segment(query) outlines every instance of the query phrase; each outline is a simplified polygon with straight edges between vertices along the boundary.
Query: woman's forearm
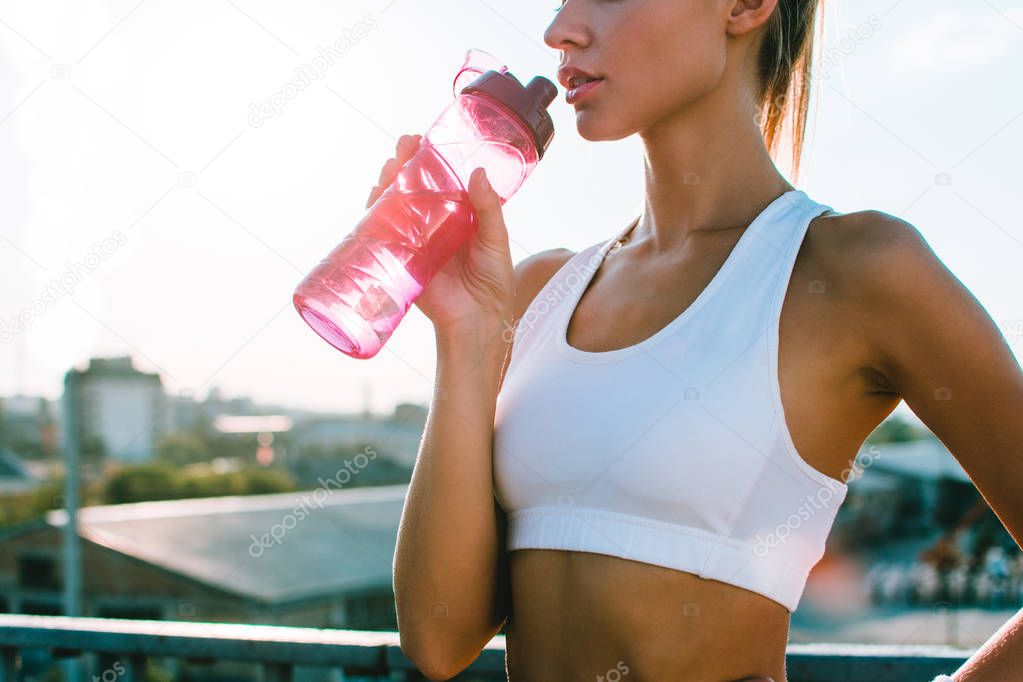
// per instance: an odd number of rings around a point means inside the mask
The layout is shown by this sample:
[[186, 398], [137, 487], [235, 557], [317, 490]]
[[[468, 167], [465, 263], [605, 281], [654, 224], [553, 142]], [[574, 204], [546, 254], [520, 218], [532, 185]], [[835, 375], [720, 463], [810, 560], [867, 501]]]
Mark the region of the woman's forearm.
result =
[[952, 676], [955, 682], [1001, 682], [1018, 679], [1023, 675], [1023, 609], [1021, 609], [984, 643]]
[[498, 551], [497, 528], [493, 494], [492, 446], [496, 394], [506, 346], [501, 340], [501, 324], [496, 321], [437, 332], [437, 373], [431, 405], [400, 524], [394, 562], [394, 583], [399, 629], [403, 648], [424, 673], [441, 676], [468, 664], [499, 629], [502, 621], [495, 599]]

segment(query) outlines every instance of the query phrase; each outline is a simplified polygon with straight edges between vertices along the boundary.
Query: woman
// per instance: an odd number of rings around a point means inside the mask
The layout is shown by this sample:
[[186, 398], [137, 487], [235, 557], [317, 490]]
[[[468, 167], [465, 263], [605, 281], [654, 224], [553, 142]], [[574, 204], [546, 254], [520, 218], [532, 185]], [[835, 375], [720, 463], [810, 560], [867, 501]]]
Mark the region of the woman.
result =
[[[557, 248], [532, 255], [513, 267], [499, 199], [477, 168], [467, 190], [480, 218], [479, 230], [416, 300], [435, 327], [438, 354], [435, 392], [399, 532], [393, 578], [402, 648], [430, 679], [448, 679], [467, 667], [506, 624], [507, 674], [513, 682], [579, 679], [716, 681], [765, 678], [784, 682], [788, 624], [810, 567], [819, 559], [855, 454], [867, 435], [904, 399], [957, 457], [1018, 543], [1023, 536], [1023, 471], [1017, 457], [1023, 437], [1023, 375], [985, 310], [941, 263], [912, 225], [876, 210], [841, 215], [790, 186], [771, 161], [784, 113], [792, 116], [794, 167], [798, 165], [809, 87], [816, 0], [567, 0], [547, 30], [544, 41], [563, 55], [559, 76], [585, 140], [614, 140], [638, 133], [645, 147], [645, 202], [641, 215], [610, 238], [576, 253]], [[957, 672], [955, 680], [1006, 680], [1023, 665], [1018, 616]], [[418, 146], [418, 137], [406, 135], [382, 171], [371, 203]]]

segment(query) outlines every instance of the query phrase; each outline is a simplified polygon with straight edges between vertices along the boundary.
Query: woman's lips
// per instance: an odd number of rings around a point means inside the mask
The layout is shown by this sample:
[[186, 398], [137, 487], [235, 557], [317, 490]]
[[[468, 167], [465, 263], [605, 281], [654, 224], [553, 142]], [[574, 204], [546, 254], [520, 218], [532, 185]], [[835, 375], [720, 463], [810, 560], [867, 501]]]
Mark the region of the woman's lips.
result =
[[599, 88], [603, 81], [603, 78], [597, 78], [577, 87], [567, 90], [566, 95], [566, 102], [569, 104], [574, 104], [586, 97], [592, 96], [593, 92]]

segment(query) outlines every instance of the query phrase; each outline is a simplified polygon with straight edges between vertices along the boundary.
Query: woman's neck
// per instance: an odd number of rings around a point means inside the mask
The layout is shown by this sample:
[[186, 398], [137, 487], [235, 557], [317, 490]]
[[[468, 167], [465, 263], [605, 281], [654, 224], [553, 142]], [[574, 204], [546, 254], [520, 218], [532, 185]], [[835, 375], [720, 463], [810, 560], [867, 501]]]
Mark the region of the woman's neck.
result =
[[671, 119], [662, 121], [640, 134], [644, 147], [645, 200], [643, 214], [636, 228], [630, 231], [629, 241], [647, 240], [655, 252], [673, 251], [686, 242], [691, 234], [700, 231], [742, 228], [773, 199], [794, 188], [777, 169], [767, 150], [752, 107], [714, 101], [713, 96], [708, 96]]

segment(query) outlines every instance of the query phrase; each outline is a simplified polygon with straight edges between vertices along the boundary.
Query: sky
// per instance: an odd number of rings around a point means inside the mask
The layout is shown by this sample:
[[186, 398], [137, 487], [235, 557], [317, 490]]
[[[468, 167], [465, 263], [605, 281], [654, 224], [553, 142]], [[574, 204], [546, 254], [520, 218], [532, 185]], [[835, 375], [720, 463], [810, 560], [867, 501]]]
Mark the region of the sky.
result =
[[[378, 356], [358, 361], [330, 348], [303, 323], [290, 303], [295, 286], [363, 217], [367, 195], [400, 134], [424, 132], [451, 99], [451, 79], [470, 46], [496, 54], [522, 81], [539, 74], [554, 80], [559, 56], [541, 39], [557, 2], [496, 3], [492, 0], [411, 0], [271, 2], [267, 0], [97, 1], [0, 3], [0, 319], [0, 395], [23, 393], [59, 398], [64, 372], [94, 356], [132, 354], [139, 369], [160, 372], [168, 393], [203, 396], [214, 385], [224, 394], [321, 411], [388, 410], [397, 402], [428, 402], [435, 368], [433, 326], [414, 305]], [[841, 213], [877, 209], [911, 222], [999, 325], [1017, 354], [1023, 346], [1023, 227], [1018, 203], [1023, 145], [1023, 2], [954, 0], [825, 2], [823, 54], [798, 187]], [[611, 236], [637, 214], [642, 201], [642, 150], [637, 138], [595, 143], [581, 139], [560, 88], [550, 109], [557, 132], [544, 160], [505, 208], [514, 262], [553, 246], [580, 249]], [[298, 73], [309, 73], [325, 49], [341, 44], [337, 57], [303, 90], [284, 96], [283, 87]], [[14, 333], [2, 326], [21, 315], [30, 328]], [[278, 104], [268, 117], [253, 115], [271, 100]]]

